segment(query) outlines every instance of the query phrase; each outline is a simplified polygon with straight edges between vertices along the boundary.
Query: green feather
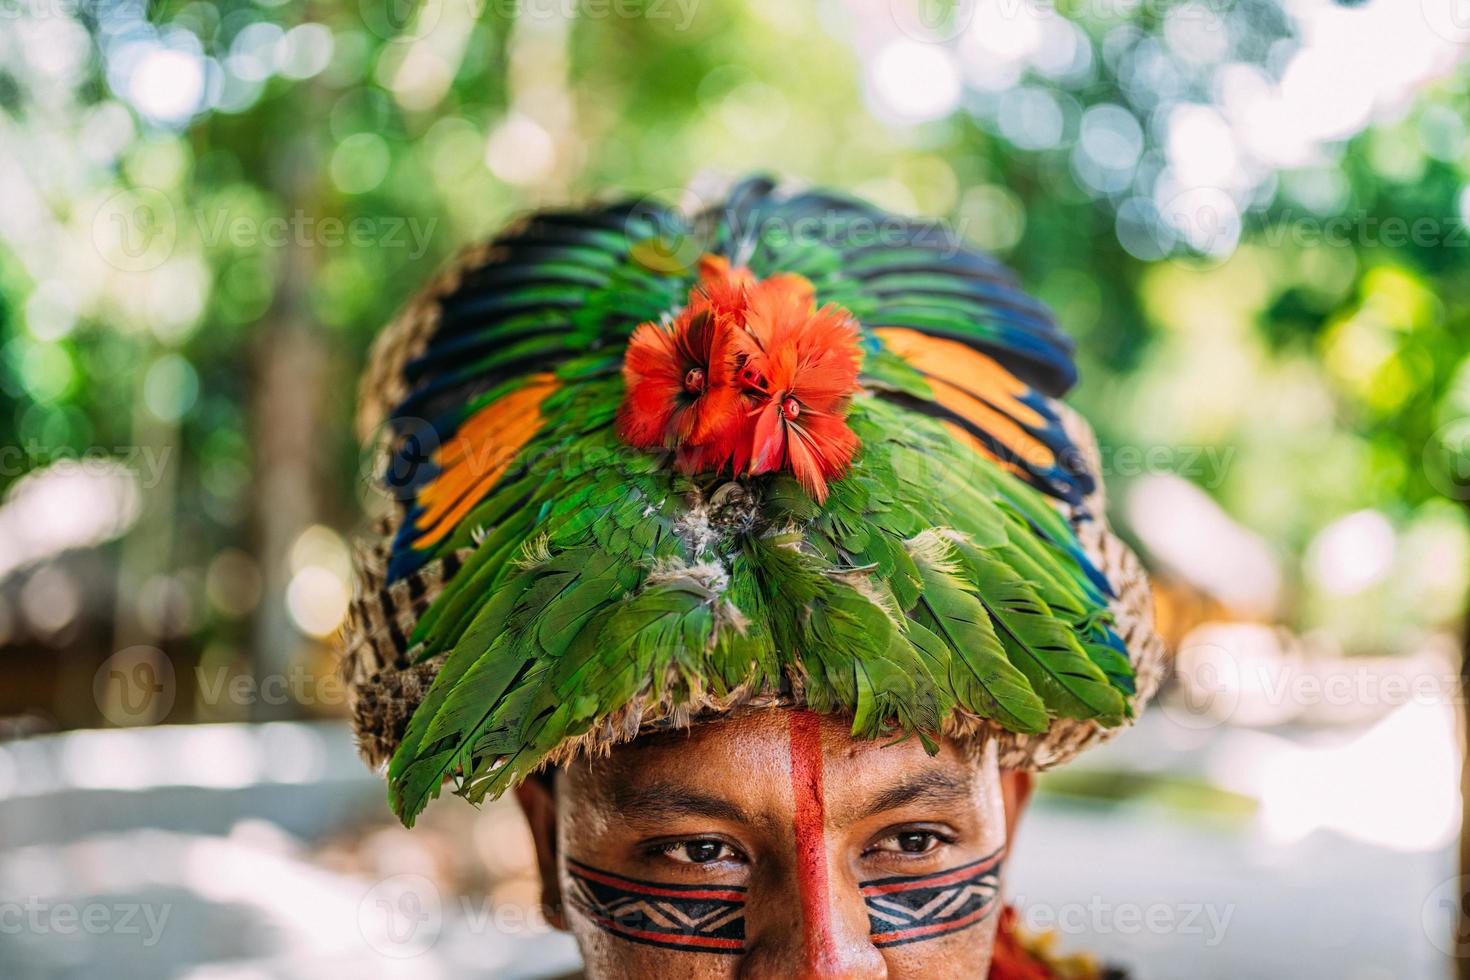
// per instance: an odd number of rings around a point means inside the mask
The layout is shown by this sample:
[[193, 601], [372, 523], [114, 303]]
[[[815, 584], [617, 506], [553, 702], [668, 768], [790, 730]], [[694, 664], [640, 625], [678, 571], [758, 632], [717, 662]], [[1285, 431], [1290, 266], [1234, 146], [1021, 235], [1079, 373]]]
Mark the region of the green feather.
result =
[[1045, 706], [1029, 685], [1025, 676], [1011, 664], [972, 585], [960, 576], [952, 544], [932, 531], [910, 543], [910, 552], [923, 582], [923, 594], [910, 615], [917, 624], [938, 637], [949, 651], [947, 678], [960, 706], [982, 717], [992, 719], [1010, 730], [1029, 733], [1043, 732], [1049, 724]]
[[[534, 576], [526, 572], [502, 587], [491, 600], [481, 607], [459, 645], [450, 653], [423, 700], [412, 715], [403, 738], [390, 761], [388, 770], [389, 800], [394, 812], [409, 827], [430, 799], [438, 796], [443, 780], [451, 773], [459, 751], [458, 744], [424, 746], [425, 736], [454, 690], [468, 674], [480, 700], [462, 699], [466, 703], [483, 708], [494, 703], [513, 682], [522, 664], [502, 655], [508, 642], [507, 623], [524, 590], [532, 584]], [[456, 726], [461, 729], [469, 726], [467, 719]]]
[[[1126, 651], [1120, 650], [1109, 644], [1084, 639], [1082, 646], [1089, 659], [1103, 672], [1112, 686], [1130, 696], [1136, 693], [1136, 684], [1135, 673]], [[1128, 716], [1132, 717], [1132, 704], [1125, 701]]]
[[[475, 747], [474, 769], [462, 793], [473, 802], [499, 794], [537, 767], [562, 740], [586, 733], [594, 723], [632, 700], [647, 687], [659, 692], [669, 669], [681, 675], [675, 700], [680, 700], [697, 680], [702, 658], [714, 641], [709, 635], [709, 605], [713, 598], [707, 591], [684, 583], [652, 587], [623, 602], [606, 608], [578, 633], [563, 657], [547, 668], [534, 687], [491, 713], [489, 729], [494, 738], [484, 739]], [[705, 637], [698, 650], [690, 648], [691, 635]], [[688, 619], [698, 617], [703, 628], [691, 630]]]
[[980, 598], [1011, 661], [1023, 673], [1051, 711], [1062, 716], [1077, 719], [1097, 718], [1107, 725], [1121, 724], [1124, 713], [1124, 699], [1087, 655], [1073, 630], [1053, 613], [1034, 590], [997, 553], [959, 542], [955, 548], [975, 581]]

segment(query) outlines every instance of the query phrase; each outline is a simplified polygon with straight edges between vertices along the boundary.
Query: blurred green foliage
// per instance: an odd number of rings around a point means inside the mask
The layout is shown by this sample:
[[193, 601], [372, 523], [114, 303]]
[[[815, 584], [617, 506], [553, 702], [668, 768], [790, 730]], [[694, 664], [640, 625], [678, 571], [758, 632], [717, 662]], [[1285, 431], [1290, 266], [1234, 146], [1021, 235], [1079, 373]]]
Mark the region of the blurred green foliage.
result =
[[[0, 470], [0, 487], [89, 449], [126, 461], [143, 446], [169, 455], [168, 479], [148, 488], [133, 532], [165, 543], [119, 562], [121, 604], [155, 602], [154, 579], [189, 611], [172, 642], [204, 658], [279, 644], [268, 610], [287, 607], [300, 533], [315, 522], [350, 529], [371, 504], [350, 425], [355, 380], [372, 335], [449, 254], [531, 206], [617, 192], [674, 197], [693, 177], [764, 170], [849, 189], [894, 209], [938, 215], [1009, 261], [1079, 339], [1083, 381], [1075, 400], [1100, 428], [1119, 523], [1155, 552], [1128, 498], [1139, 481], [1177, 476], [1197, 484], [1282, 572], [1266, 607], [1233, 611], [1332, 634], [1341, 650], [1397, 653], [1460, 621], [1468, 582], [1464, 500], [1470, 496], [1470, 241], [1465, 99], [1470, 74], [1432, 17], [1384, 41], [1373, 85], [1348, 86], [1302, 19], [1271, 2], [954, 3], [667, 0], [367, 0], [337, 6], [297, 1], [138, 3], [18, 5], [0, 39], [0, 445], [19, 448]], [[1314, 12], [1373, 45], [1384, 3]], [[225, 597], [244, 552], [265, 585], [258, 608]], [[274, 486], [296, 468], [307, 497], [282, 509]], [[1340, 521], [1365, 510], [1376, 515], [1366, 538]], [[1163, 557], [1164, 570], [1194, 588], [1198, 574]], [[29, 642], [18, 614], [1, 640]], [[1223, 544], [1199, 537], [1206, 566]]]

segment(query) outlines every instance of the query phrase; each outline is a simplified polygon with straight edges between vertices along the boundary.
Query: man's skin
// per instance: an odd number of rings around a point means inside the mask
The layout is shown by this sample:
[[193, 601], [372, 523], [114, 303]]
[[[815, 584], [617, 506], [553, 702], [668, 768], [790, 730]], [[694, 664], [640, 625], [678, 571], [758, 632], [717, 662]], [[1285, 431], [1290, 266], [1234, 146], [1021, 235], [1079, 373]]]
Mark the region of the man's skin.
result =
[[696, 725], [687, 731], [643, 737], [597, 760], [580, 761], [558, 771], [552, 784], [530, 780], [517, 793], [535, 837], [546, 905], [553, 924], [576, 934], [589, 980], [617, 978], [983, 978], [989, 969], [999, 911], [998, 883], [1006, 846], [1032, 786], [1030, 774], [999, 771], [994, 744], [970, 752], [947, 740], [932, 758], [915, 738], [895, 744], [854, 740], [844, 719], [785, 709], [771, 709]]

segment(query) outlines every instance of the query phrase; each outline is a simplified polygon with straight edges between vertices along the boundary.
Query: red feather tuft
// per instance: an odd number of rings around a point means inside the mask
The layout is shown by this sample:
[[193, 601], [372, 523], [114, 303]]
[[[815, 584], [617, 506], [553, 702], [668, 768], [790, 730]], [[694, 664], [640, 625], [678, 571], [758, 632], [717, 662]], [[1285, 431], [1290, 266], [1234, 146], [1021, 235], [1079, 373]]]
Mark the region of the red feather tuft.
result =
[[742, 379], [761, 394], [750, 472], [756, 474], [789, 468], [815, 500], [826, 500], [826, 483], [846, 470], [860, 443], [844, 420], [850, 396], [856, 391], [860, 356], [858, 327], [846, 310], [830, 305], [815, 311], [809, 283], [778, 276], [761, 284], [772, 286], [764, 294], [752, 296], [746, 327]]
[[622, 438], [640, 449], [674, 449], [692, 466], [720, 468], [732, 457], [739, 432], [743, 427], [740, 392], [730, 383], [728, 351], [731, 325], [728, 319], [691, 305], [670, 326], [652, 322], [639, 325], [630, 339], [624, 363], [625, 399], [618, 419]]
[[688, 305], [670, 324], [644, 323], [631, 336], [624, 364], [625, 398], [619, 417], [620, 434], [635, 447], [675, 449], [677, 466], [688, 473], [729, 468], [754, 475], [789, 469], [816, 500], [825, 500], [827, 482], [845, 471], [858, 447], [858, 439], [844, 421], [849, 400], [856, 389], [860, 355], [858, 327], [848, 312], [833, 304], [816, 310], [813, 285], [801, 276], [785, 274], [758, 281], [744, 268], [732, 268], [724, 257], [705, 256], [700, 263], [700, 282], [691, 293]]

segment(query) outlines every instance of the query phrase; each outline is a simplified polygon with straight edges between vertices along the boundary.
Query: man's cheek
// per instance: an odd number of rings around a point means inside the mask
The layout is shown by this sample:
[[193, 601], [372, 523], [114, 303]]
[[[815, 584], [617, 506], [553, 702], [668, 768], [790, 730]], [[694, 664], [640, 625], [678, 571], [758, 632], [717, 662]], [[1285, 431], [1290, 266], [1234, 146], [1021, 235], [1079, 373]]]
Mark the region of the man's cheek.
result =
[[999, 907], [999, 877], [1004, 855], [1004, 849], [998, 849], [987, 857], [936, 873], [913, 876], [894, 876], [862, 882], [860, 887], [868, 913], [873, 944], [880, 949], [934, 940], [965, 930], [992, 917]]
[[[633, 878], [567, 859], [568, 903], [574, 914], [573, 923], [584, 943], [590, 940], [600, 953], [620, 963], [664, 961], [665, 957], [695, 954], [732, 962], [745, 948], [745, 888], [736, 886], [703, 886], [656, 882]], [[727, 971], [724, 963], [707, 975], [719, 975]], [[602, 960], [602, 955], [588, 958]]]

